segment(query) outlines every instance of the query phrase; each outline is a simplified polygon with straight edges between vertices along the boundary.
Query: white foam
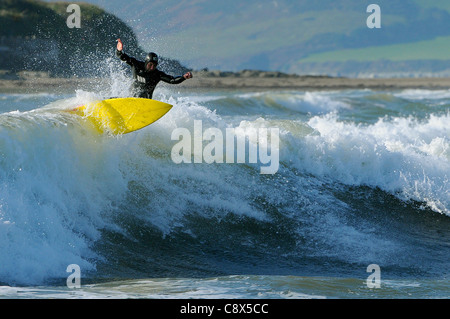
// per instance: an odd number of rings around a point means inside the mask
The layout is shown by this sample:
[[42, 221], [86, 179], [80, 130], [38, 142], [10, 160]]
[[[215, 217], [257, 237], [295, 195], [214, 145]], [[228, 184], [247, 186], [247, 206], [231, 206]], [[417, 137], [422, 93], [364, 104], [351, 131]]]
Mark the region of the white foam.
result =
[[53, 113], [45, 113], [42, 109], [40, 113], [28, 112], [15, 114], [17, 126], [8, 127], [0, 126], [0, 134], [2, 157], [0, 164], [0, 243], [0, 282], [20, 284], [37, 284], [49, 279], [67, 277], [66, 268], [69, 264], [76, 263], [86, 272], [95, 268], [96, 253], [91, 250], [91, 244], [100, 237], [99, 230], [108, 226], [108, 219], [103, 214], [110, 211], [115, 199], [119, 199], [126, 189], [127, 185], [119, 172], [120, 143], [114, 143], [112, 148], [109, 140], [96, 137], [83, 130], [81, 125], [73, 128], [61, 124], [58, 117]]
[[340, 122], [336, 115], [328, 114], [324, 116], [316, 116], [310, 119], [308, 123], [318, 134], [310, 134], [303, 140], [292, 141], [286, 158], [292, 161], [294, 154], [297, 158], [294, 161], [297, 167], [319, 175], [326, 175], [350, 185], [368, 185], [380, 188], [394, 194], [398, 194], [403, 198], [426, 202], [433, 210], [450, 215], [450, 196], [448, 192], [450, 165], [449, 148], [450, 124], [450, 115], [431, 115], [429, 119], [421, 121], [411, 118], [380, 119], [376, 124], [366, 126]]
[[[144, 215], [140, 214], [135, 216], [156, 226], [166, 235], [181, 225], [184, 217], [194, 211], [205, 217], [222, 217], [229, 213], [263, 220], [267, 218], [265, 214], [251, 206], [247, 201], [248, 193], [252, 191], [248, 186], [248, 181], [245, 171], [249, 168], [244, 165], [233, 164], [176, 164], [170, 159], [171, 147], [177, 143], [171, 140], [171, 132], [178, 127], [193, 129], [194, 121], [201, 120], [205, 129], [209, 127], [216, 127], [225, 131], [228, 123], [214, 112], [187, 98], [166, 97], [162, 99], [175, 106], [162, 118], [147, 128], [138, 132], [132, 136], [124, 136], [124, 139], [134, 139], [134, 143], [129, 143], [127, 159], [123, 159], [128, 165], [122, 171], [126, 179], [134, 181], [144, 190], [158, 190], [165, 195], [148, 197], [147, 207], [151, 214]], [[163, 158], [157, 159], [147, 155], [148, 150], [155, 150], [155, 146]], [[229, 176], [232, 182], [224, 183], [225, 176]], [[259, 122], [255, 121], [255, 127], [263, 125]], [[191, 190], [186, 194], [186, 189]], [[176, 201], [170, 200], [177, 197]]]
[[422, 100], [429, 99], [433, 100], [442, 99], [449, 99], [450, 97], [450, 90], [435, 90], [415, 89], [406, 89], [401, 92], [397, 93], [394, 93], [394, 97], [395, 96], [402, 98], [413, 100]]
[[[170, 160], [171, 132], [178, 127], [192, 127], [195, 120], [201, 120], [205, 128], [211, 126], [224, 129], [237, 123], [240, 127], [253, 128], [280, 126], [281, 139], [280, 153], [286, 166], [328, 177], [350, 185], [368, 185], [381, 188], [403, 198], [424, 201], [436, 211], [449, 214], [450, 200], [448, 190], [450, 166], [449, 149], [449, 115], [432, 115], [422, 122], [412, 118], [382, 119], [371, 126], [340, 122], [334, 111], [350, 106], [337, 100], [332, 93], [281, 94], [273, 97], [275, 101], [301, 111], [327, 115], [314, 116], [306, 124], [300, 121], [282, 120], [226, 118], [200, 104], [201, 100], [171, 96], [169, 91], [159, 90], [158, 99], [175, 105], [165, 116], [150, 126], [135, 133], [116, 138], [100, 137], [90, 134], [88, 130], [52, 113], [53, 109], [69, 108], [108, 95], [111, 91], [103, 92], [79, 92], [72, 98], [58, 101], [44, 109], [26, 113], [16, 112], [7, 115], [15, 120], [16, 126], [5, 120], [0, 129], [0, 241], [5, 244], [0, 246], [0, 282], [37, 284], [53, 277], [67, 277], [66, 266], [73, 263], [80, 265], [83, 271], [95, 269], [95, 259], [102, 257], [92, 250], [92, 243], [99, 239], [101, 229], [107, 227], [127, 233], [112, 221], [117, 202], [130, 192], [130, 184], [138, 185], [143, 199], [141, 210], [129, 212], [135, 218], [152, 224], [166, 234], [182, 225], [187, 214], [197, 213], [204, 217], [222, 218], [229, 213], [265, 221], [269, 219], [265, 212], [254, 207], [251, 199], [257, 196], [265, 196], [273, 203], [285, 199], [271, 188], [260, 185], [254, 170], [244, 165], [176, 165]], [[339, 223], [330, 216], [327, 220], [331, 225], [325, 231], [336, 230], [336, 236], [346, 233], [352, 236], [340, 236], [340, 244], [346, 248], [363, 241], [368, 247], [373, 237], [366, 237]], [[114, 91], [119, 93], [128, 90], [125, 86]]]
[[316, 114], [323, 114], [351, 108], [350, 104], [337, 100], [333, 92], [308, 92], [304, 93], [298, 92], [285, 92], [275, 93], [271, 92], [269, 93], [264, 93], [264, 97], [277, 103], [288, 109], [303, 113]]

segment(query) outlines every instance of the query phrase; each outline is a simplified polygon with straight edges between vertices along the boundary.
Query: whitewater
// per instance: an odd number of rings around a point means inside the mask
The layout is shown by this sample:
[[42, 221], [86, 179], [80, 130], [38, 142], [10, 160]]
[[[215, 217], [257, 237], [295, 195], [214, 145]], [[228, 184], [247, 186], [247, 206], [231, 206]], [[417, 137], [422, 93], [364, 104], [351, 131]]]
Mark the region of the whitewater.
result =
[[[350, 90], [310, 92], [302, 91], [188, 90], [172, 86], [160, 86], [155, 92], [155, 99], [172, 104], [173, 108], [157, 122], [139, 131], [119, 136], [100, 135], [82, 118], [64, 111], [88, 102], [113, 96], [128, 96], [129, 79], [120, 76], [110, 87], [91, 92], [80, 90], [66, 94], [42, 93], [36, 94], [0, 93], [0, 298], [368, 298], [449, 298], [448, 274], [450, 243], [450, 91], [413, 90], [393, 91]], [[170, 156], [176, 142], [170, 136], [179, 127], [194, 131], [194, 121], [201, 121], [203, 129], [216, 128], [225, 132], [227, 128], [279, 128], [279, 167], [275, 174], [260, 174], [260, 166], [249, 163], [175, 163]], [[381, 270], [381, 288], [371, 289], [366, 286], [367, 266], [377, 264]], [[81, 270], [81, 288], [67, 288], [67, 265], [77, 264]]]

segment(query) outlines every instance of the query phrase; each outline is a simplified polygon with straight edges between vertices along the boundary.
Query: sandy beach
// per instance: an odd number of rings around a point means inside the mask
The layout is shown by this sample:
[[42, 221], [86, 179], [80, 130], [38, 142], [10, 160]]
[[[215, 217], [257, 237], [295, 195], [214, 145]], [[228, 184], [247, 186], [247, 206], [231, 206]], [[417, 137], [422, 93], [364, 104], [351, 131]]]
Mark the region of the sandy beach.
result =
[[305, 91], [326, 90], [355, 89], [390, 90], [405, 89], [450, 89], [450, 78], [390, 78], [386, 79], [380, 78], [369, 79], [355, 78], [344, 78], [320, 76], [297, 76], [275, 77], [249, 76], [251, 77], [231, 77], [233, 76], [222, 77], [202, 76], [200, 75], [182, 84], [187, 87], [237, 89], [253, 89], [257, 90], [272, 89], [288, 89]]
[[[418, 89], [429, 89], [433, 90], [450, 89], [450, 78], [352, 78], [317, 76], [306, 76], [288, 75], [271, 72], [245, 72], [233, 73], [229, 72], [224, 74], [220, 72], [194, 72], [193, 78], [177, 86], [177, 89], [229, 89], [252, 90], [284, 89], [306, 91], [356, 89], [387, 90]], [[50, 92], [58, 93], [71, 91], [78, 89], [88, 90], [109, 84], [110, 79], [96, 78], [63, 78], [41, 77], [30, 77], [17, 79], [0, 79], [0, 92], [7, 93], [19, 92], [23, 93]], [[167, 85], [163, 83], [159, 85]]]

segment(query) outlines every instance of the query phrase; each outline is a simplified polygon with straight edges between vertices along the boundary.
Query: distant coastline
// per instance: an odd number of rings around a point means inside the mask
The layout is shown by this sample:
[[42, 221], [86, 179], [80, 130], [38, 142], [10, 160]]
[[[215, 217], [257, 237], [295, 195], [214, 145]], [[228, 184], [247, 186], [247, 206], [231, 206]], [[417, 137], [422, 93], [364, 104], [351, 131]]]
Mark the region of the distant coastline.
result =
[[323, 75], [305, 75], [287, 74], [279, 72], [271, 72], [248, 70], [244, 70], [239, 72], [227, 72], [211, 71], [194, 73], [194, 78], [184, 83], [185, 87], [213, 88], [248, 89], [283, 89], [308, 90], [330, 90], [353, 89], [390, 90], [407, 89], [428, 89], [432, 90], [445, 89], [450, 89], [450, 77], [400, 78], [356, 78], [334, 77]]
[[[272, 72], [249, 70], [243, 70], [238, 72], [208, 71], [194, 71], [194, 78], [176, 86], [177, 90], [190, 89], [205, 89], [218, 90], [223, 89], [246, 90], [255, 90], [284, 89], [306, 91], [354, 89], [389, 90], [414, 89], [426, 89], [433, 90], [450, 89], [450, 78], [446, 77], [440, 78], [352, 78], [306, 75], [294, 75], [277, 72]], [[0, 74], [0, 93], [14, 93], [18, 92], [25, 93], [50, 92], [58, 93], [67, 92], [72, 92], [76, 89], [92, 90], [101, 86], [108, 86], [111, 79], [101, 78], [54, 78], [41, 73], [31, 72], [23, 74]], [[166, 85], [161, 82], [161, 86]]]

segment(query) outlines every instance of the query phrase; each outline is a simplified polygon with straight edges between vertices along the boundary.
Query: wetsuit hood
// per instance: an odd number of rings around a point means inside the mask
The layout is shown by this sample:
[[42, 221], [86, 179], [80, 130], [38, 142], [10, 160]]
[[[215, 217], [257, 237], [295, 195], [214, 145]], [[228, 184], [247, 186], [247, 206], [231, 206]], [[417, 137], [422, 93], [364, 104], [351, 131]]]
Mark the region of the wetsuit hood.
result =
[[147, 65], [149, 62], [153, 62], [156, 65], [158, 65], [159, 59], [157, 54], [153, 52], [151, 52], [146, 56], [145, 61], [145, 69], [147, 69]]

